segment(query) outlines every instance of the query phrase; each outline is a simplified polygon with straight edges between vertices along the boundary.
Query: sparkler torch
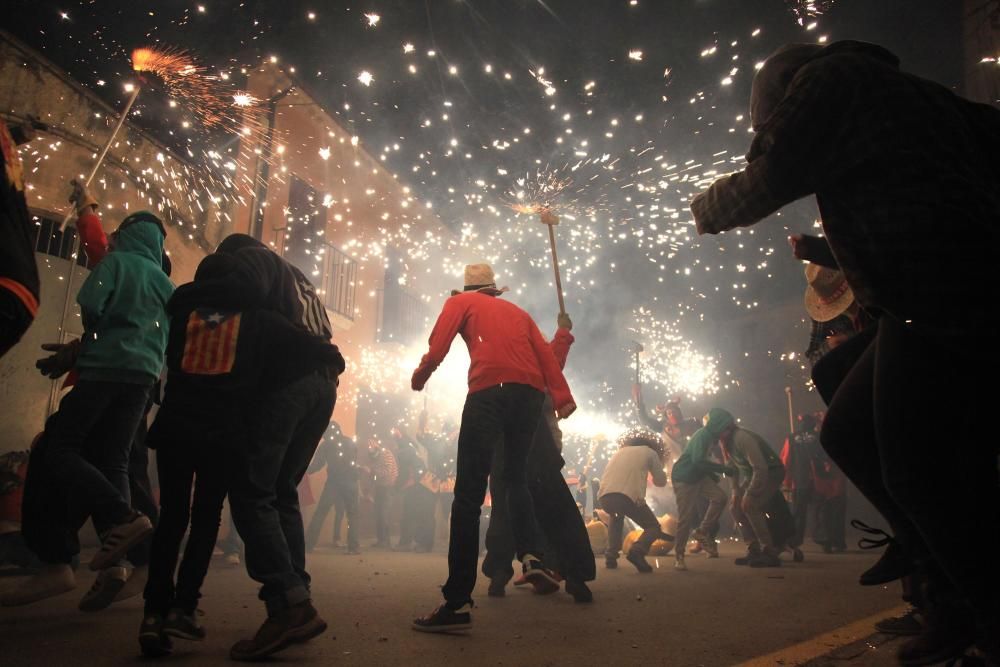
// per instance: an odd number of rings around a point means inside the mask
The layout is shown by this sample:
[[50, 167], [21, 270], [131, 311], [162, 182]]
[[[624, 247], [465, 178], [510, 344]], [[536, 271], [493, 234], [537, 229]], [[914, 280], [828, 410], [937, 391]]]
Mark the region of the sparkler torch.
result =
[[554, 228], [559, 222], [559, 218], [553, 213], [551, 209], [545, 208], [539, 211], [540, 222], [547, 225], [548, 229], [555, 279], [560, 310], [560, 314], [566, 313], [558, 259], [556, 247]]
[[[99, 168], [102, 163], [129, 113], [141, 89], [139, 85], [129, 84], [132, 87], [130, 96], [110, 136], [100, 152], [96, 161], [84, 182], [84, 186], [89, 186]], [[60, 231], [63, 230], [75, 212], [75, 206], [65, 216], [60, 226]]]
[[789, 433], [791, 434], [795, 432], [795, 425], [793, 405], [792, 398], [792, 390], [790, 386], [786, 386], [785, 391], [787, 398], [788, 407], [789, 415], [789, 420], [790, 428]]
[[632, 340], [633, 348], [635, 367], [635, 384], [640, 385], [640, 359], [639, 357], [640, 353], [644, 351], [643, 345], [637, 341]]

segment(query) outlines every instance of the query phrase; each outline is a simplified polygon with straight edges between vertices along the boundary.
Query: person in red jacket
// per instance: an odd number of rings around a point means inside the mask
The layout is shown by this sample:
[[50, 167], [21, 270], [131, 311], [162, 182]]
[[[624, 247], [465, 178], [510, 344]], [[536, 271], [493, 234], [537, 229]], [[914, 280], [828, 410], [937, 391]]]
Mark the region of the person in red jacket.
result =
[[[575, 499], [562, 472], [565, 462], [562, 456], [562, 437], [550, 399], [547, 395], [542, 417], [539, 421], [527, 460], [527, 480], [539, 529], [547, 549], [546, 562], [556, 572], [565, 578], [565, 589], [577, 602], [586, 603], [593, 601], [593, 595], [586, 583], [597, 576], [588, 533]], [[505, 504], [499, 502], [492, 510], [486, 537], [486, 553], [480, 570], [491, 580], [487, 595], [493, 597], [504, 597], [506, 585], [514, 573], [511, 564], [515, 557], [516, 550]], [[558, 317], [558, 328], [550, 346], [560, 366], [564, 368], [574, 338], [571, 332], [573, 324], [568, 314], [562, 312]], [[490, 495], [499, 498], [506, 496], [501, 480], [503, 448], [494, 451], [493, 468], [490, 478]], [[540, 586], [535, 586], [535, 592], [543, 594], [555, 592], [560, 587], [544, 580]], [[529, 582], [522, 577], [514, 582], [515, 587]]]
[[542, 563], [534, 541], [535, 516], [526, 480], [526, 460], [548, 390], [556, 413], [565, 419], [577, 408], [552, 349], [526, 311], [498, 298], [504, 290], [497, 289], [493, 271], [487, 263], [466, 266], [464, 291], [448, 298], [431, 334], [428, 353], [424, 355], [411, 380], [412, 389], [420, 391], [446, 355], [455, 336], [461, 334], [470, 353], [469, 386], [458, 442], [457, 475], [452, 509], [449, 551], [449, 578], [442, 590], [446, 602], [428, 615], [414, 620], [413, 629], [426, 632], [445, 632], [470, 628], [472, 596], [477, 574], [480, 514], [487, 488], [494, 444], [502, 443], [502, 480], [507, 487], [506, 500], [518, 558], [528, 582], [556, 581]]

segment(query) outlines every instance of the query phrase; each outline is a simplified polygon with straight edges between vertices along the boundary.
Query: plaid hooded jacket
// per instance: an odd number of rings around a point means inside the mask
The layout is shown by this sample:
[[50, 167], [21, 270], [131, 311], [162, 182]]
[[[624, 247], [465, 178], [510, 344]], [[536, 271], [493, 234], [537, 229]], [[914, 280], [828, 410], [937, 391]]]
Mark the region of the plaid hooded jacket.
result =
[[773, 105], [754, 105], [767, 110], [768, 116], [753, 119], [757, 133], [747, 156], [748, 166], [742, 171], [720, 178], [690, 204], [699, 233], [712, 233], [752, 225], [794, 200], [815, 193], [829, 243], [860, 304], [871, 312], [888, 314], [911, 325], [915, 331], [938, 335], [991, 336], [997, 325], [996, 309], [988, 304], [1000, 233], [1000, 110], [965, 100], [939, 84], [900, 71], [897, 57], [877, 45], [846, 41], [806, 52], [803, 64], [777, 72], [765, 65], [754, 81], [754, 88], [779, 92]]

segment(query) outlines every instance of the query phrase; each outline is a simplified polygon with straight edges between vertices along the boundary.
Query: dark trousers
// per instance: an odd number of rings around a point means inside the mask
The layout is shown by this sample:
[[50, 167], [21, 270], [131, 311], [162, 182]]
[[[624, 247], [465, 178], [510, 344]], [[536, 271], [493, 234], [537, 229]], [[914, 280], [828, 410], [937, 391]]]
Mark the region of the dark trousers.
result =
[[376, 545], [381, 546], [388, 547], [390, 543], [389, 518], [390, 500], [391, 487], [379, 484], [376, 484], [373, 493], [374, 514], [376, 537]]
[[0, 287], [0, 357], [4, 356], [21, 338], [33, 321], [33, 317], [20, 299], [7, 289]]
[[[852, 357], [856, 360], [833, 394], [820, 439], [829, 455], [890, 523], [896, 537], [916, 562], [928, 561], [942, 570], [947, 579], [933, 585], [951, 587], [975, 612], [983, 624], [1000, 617], [1000, 578], [994, 560], [1000, 544], [997, 531], [981, 531], [981, 526], [1000, 526], [1000, 478], [997, 467], [997, 443], [990, 415], [998, 403], [996, 383], [978, 384], [976, 379], [997, 377], [998, 366], [992, 348], [983, 341], [937, 339], [917, 334], [892, 318], [882, 317], [876, 333], [846, 342], [827, 355], [835, 363]], [[946, 428], [936, 428], [916, 412], [932, 400], [935, 414], [947, 419]], [[976, 549], [970, 549], [955, 535], [976, 535]], [[814, 368], [814, 376], [822, 370], [826, 357]]]
[[[798, 548], [804, 543], [808, 527], [810, 510], [816, 515], [821, 498], [816, 493], [813, 488], [811, 486], [804, 488], [797, 488], [793, 491], [792, 500], [792, 510], [795, 526], [795, 532], [788, 546]], [[817, 528], [814, 524], [814, 534]]]
[[609, 541], [606, 553], [607, 558], [617, 558], [622, 548], [624, 523], [626, 517], [635, 522], [643, 531], [632, 548], [642, 555], [646, 555], [655, 539], [672, 538], [663, 532], [655, 515], [644, 501], [636, 502], [624, 494], [618, 493], [607, 493], [600, 497], [601, 508], [610, 515], [609, 536]]
[[[131, 502], [133, 508], [147, 516], [155, 526], [158, 521], [159, 511], [153, 495], [152, 485], [149, 473], [149, 450], [146, 445], [147, 427], [146, 417], [152, 404], [148, 404], [139, 423], [131, 444], [129, 460], [129, 483]], [[135, 566], [140, 567], [149, 564], [152, 539], [151, 537], [144, 540], [128, 551], [127, 559]]]
[[435, 512], [436, 495], [418, 482], [402, 491], [403, 509], [399, 546], [405, 549], [414, 542], [419, 548], [429, 551], [433, 548], [434, 533], [436, 525]]
[[328, 476], [307, 531], [305, 540], [307, 550], [311, 551], [317, 545], [322, 528], [331, 508], [336, 507], [333, 528], [333, 539], [334, 545], [338, 542], [341, 531], [342, 521], [346, 514], [348, 525], [348, 531], [347, 540], [349, 549], [354, 550], [358, 549], [358, 480], [337, 480]]
[[816, 505], [814, 539], [817, 543], [829, 548], [837, 550], [843, 550], [847, 549], [846, 538], [846, 520], [847, 498], [846, 494], [829, 498], [818, 498]]
[[535, 516], [526, 478], [526, 460], [541, 412], [544, 394], [530, 386], [518, 384], [503, 384], [469, 394], [464, 406], [457, 451], [457, 473], [452, 511], [448, 561], [449, 577], [442, 591], [448, 606], [457, 608], [469, 602], [475, 585], [479, 550], [480, 516], [490, 473], [494, 446], [503, 443], [503, 467], [501, 477], [507, 489], [505, 499], [494, 499], [493, 503], [506, 502], [518, 557], [522, 559], [528, 553], [540, 556], [534, 541]]
[[45, 435], [32, 451], [26, 482], [22, 530], [29, 547], [46, 563], [70, 563], [79, 552], [78, 532], [87, 516], [91, 517], [99, 534], [126, 520], [132, 512], [128, 479], [129, 454], [132, 440], [145, 408], [150, 385], [80, 380], [62, 400], [58, 410], [48, 421]]
[[[219, 443], [206, 443], [196, 448], [180, 443], [162, 444], [156, 453], [161, 494], [161, 513], [152, 541], [147, 584], [144, 593], [146, 612], [165, 614], [174, 606], [191, 615], [196, 609], [202, 584], [207, 573], [218, 534], [227, 487], [223, 453], [218, 450]], [[182, 541], [190, 525], [190, 531], [174, 586], [174, 575]]]
[[[563, 461], [557, 450], [548, 422], [543, 416], [539, 421], [528, 458], [527, 472], [528, 488], [532, 498], [540, 541], [544, 543], [547, 565], [560, 573], [569, 581], [590, 581], [596, 577], [596, 569], [587, 531], [573, 494], [561, 473]], [[484, 576], [509, 580], [514, 573], [511, 563], [515, 555], [514, 539], [503, 503], [494, 503], [486, 536], [487, 553], [481, 565]], [[494, 456], [494, 473], [490, 479], [491, 497], [504, 498], [505, 490], [496, 473], [502, 465], [499, 446]]]
[[248, 574], [261, 585], [259, 595], [271, 616], [290, 606], [309, 599], [310, 578], [305, 569], [305, 538], [297, 488], [329, 423], [336, 400], [336, 386], [324, 371], [311, 373], [270, 394], [264, 395], [249, 418], [249, 443], [234, 443], [230, 471], [230, 503], [235, 524], [245, 544], [245, 555]]

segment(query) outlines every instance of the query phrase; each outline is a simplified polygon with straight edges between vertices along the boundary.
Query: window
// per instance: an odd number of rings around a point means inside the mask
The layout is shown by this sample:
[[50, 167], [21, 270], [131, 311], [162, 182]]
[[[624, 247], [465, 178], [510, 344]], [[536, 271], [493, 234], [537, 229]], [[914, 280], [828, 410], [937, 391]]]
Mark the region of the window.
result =
[[327, 309], [353, 321], [354, 316], [356, 297], [357, 262], [344, 253], [333, 245], [324, 243], [320, 251], [323, 260], [322, 267], [322, 279], [320, 285], [319, 294]]
[[324, 240], [327, 217], [327, 210], [317, 191], [305, 181], [293, 175], [290, 182], [288, 205], [286, 210], [284, 236], [281, 255], [300, 270], [315, 283], [320, 281], [324, 265], [323, 250], [327, 245]]
[[[32, 215], [34, 237], [34, 248], [36, 252], [69, 260], [77, 240], [77, 233], [74, 226], [70, 225], [60, 232], [59, 227], [62, 222], [41, 214]], [[87, 259], [85, 253], [81, 251], [76, 258], [76, 264], [85, 267], [87, 263]]]

